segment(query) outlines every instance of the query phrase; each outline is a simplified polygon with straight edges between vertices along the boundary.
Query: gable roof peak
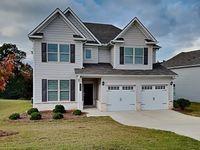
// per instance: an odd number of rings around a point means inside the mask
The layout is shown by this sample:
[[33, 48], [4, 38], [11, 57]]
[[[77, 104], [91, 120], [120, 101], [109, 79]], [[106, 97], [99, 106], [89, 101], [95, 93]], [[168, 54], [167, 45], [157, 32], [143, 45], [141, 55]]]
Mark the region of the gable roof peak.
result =
[[141, 24], [143, 23], [136, 17], [134, 17], [123, 29], [114, 39], [115, 40], [118, 38], [125, 32], [129, 29], [134, 22], [137, 22], [143, 31], [143, 34], [148, 37], [152, 40], [156, 42], [158, 42], [155, 38], [150, 32], [144, 25], [145, 24]]

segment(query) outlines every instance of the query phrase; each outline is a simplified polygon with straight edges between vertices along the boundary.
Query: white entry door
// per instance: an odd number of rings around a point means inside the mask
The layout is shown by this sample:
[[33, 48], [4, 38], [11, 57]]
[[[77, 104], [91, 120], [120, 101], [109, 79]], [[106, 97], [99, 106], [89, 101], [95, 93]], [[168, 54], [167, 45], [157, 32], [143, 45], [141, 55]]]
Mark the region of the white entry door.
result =
[[110, 111], [126, 111], [135, 110], [136, 102], [136, 97], [135, 86], [129, 85], [116, 86], [114, 85], [109, 85], [107, 88], [107, 110]]
[[168, 92], [167, 85], [144, 85], [142, 86], [141, 97], [141, 109], [144, 110], [155, 110], [164, 109], [168, 109]]

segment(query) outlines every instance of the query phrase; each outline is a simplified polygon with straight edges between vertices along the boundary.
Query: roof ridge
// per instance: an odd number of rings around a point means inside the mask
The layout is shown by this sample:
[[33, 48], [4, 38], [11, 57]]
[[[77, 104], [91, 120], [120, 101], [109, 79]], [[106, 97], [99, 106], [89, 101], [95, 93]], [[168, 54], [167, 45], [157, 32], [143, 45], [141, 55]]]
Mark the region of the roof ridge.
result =
[[103, 23], [95, 22], [85, 22], [85, 21], [82, 23], [86, 24], [84, 23], [90, 24], [94, 24], [105, 25], [109, 25], [119, 29], [122, 30], [122, 29], [112, 24]]

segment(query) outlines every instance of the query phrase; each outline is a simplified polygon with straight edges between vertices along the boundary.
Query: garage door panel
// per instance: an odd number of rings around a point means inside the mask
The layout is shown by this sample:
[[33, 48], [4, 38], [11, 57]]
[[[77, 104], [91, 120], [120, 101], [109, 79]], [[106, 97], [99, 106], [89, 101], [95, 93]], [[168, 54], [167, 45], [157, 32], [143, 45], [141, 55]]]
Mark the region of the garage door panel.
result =
[[[135, 89], [134, 91], [133, 86], [129, 87], [121, 86], [120, 85], [118, 90], [108, 90], [107, 93], [107, 101], [108, 111], [126, 111], [135, 110], [135, 104], [136, 98]], [[111, 87], [109, 88], [108, 86], [108, 89], [115, 89]]]
[[151, 88], [146, 87], [144, 86], [142, 87], [141, 98], [141, 106], [142, 110], [150, 110], [167, 109], [168, 107], [168, 93], [167, 86], [165, 85], [152, 85]]

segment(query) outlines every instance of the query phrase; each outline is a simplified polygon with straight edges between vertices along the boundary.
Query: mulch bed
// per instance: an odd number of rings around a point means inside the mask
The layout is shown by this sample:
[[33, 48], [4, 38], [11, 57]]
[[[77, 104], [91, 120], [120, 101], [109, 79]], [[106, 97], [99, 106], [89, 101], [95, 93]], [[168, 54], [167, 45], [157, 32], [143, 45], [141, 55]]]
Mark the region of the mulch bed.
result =
[[[73, 111], [67, 111], [67, 112], [63, 114], [63, 116], [64, 118], [60, 120], [69, 120], [81, 118], [86, 116], [86, 113], [83, 112], [81, 115], [73, 115], [73, 113], [72, 113]], [[43, 121], [47, 120], [45, 121], [51, 120], [55, 120], [51, 117], [53, 116], [53, 112], [51, 111], [40, 111], [41, 115], [42, 115], [42, 119], [39, 121]], [[20, 113], [20, 119], [16, 120], [10, 120], [11, 122], [15, 121], [14, 122], [22, 121], [20, 122], [28, 122], [33, 120], [30, 120], [30, 116], [26, 113], [22, 113], [21, 115]]]
[[2, 137], [14, 135], [18, 134], [18, 132], [13, 132], [9, 131], [9, 132], [1, 130], [0, 131], [0, 137]]

